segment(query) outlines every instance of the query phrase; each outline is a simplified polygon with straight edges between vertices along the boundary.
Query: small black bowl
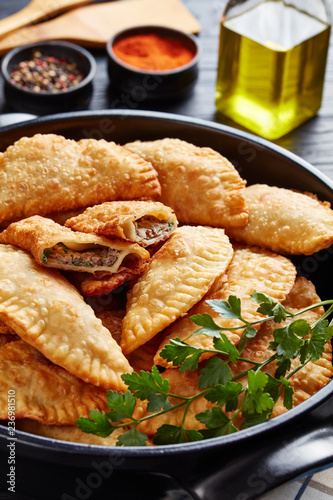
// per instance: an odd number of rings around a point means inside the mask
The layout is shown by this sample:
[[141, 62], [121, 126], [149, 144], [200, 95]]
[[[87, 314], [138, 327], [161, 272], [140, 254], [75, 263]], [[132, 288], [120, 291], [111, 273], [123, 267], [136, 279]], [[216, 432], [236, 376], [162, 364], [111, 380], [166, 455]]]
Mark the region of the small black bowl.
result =
[[[1, 70], [4, 80], [4, 90], [6, 99], [9, 106], [17, 111], [37, 114], [41, 115], [63, 111], [67, 111], [84, 109], [89, 102], [93, 88], [92, 81], [96, 71], [96, 62], [92, 55], [86, 50], [74, 44], [58, 41], [48, 41], [46, 42], [34, 43], [26, 45], [13, 49], [2, 59]], [[35, 51], [39, 51], [46, 56], [53, 56], [56, 58], [66, 58], [76, 63], [79, 70], [83, 72], [85, 76], [81, 82], [75, 86], [69, 88], [65, 91], [61, 90], [55, 93], [50, 91], [44, 92], [37, 92], [31, 89], [28, 89], [13, 82], [10, 76], [11, 72], [19, 63], [27, 60], [31, 60]]]
[[[123, 92], [127, 93], [135, 100], [141, 102], [146, 99], [148, 100], [169, 99], [177, 98], [188, 92], [194, 85], [197, 79], [199, 70], [198, 64], [201, 52], [198, 40], [193, 36], [178, 30], [160, 26], [140, 26], [132, 28], [126, 29], [117, 33], [107, 42], [106, 47], [108, 58], [108, 72], [111, 83]], [[179, 41], [186, 47], [192, 51], [194, 55], [190, 62], [174, 69], [166, 70], [148, 70], [135, 67], [124, 62], [114, 52], [113, 47], [119, 40], [141, 34], [154, 34]]]

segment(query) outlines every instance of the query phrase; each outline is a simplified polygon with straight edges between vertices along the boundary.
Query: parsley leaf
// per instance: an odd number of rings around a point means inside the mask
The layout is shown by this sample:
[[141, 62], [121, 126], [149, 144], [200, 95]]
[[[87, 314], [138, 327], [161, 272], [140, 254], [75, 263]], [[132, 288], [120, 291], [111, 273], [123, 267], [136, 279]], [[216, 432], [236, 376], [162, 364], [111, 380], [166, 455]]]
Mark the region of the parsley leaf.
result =
[[207, 361], [204, 367], [200, 370], [199, 383], [199, 388], [202, 389], [213, 386], [217, 384], [225, 384], [232, 379], [233, 375], [231, 369], [229, 368], [228, 363], [215, 356]]
[[254, 413], [261, 413], [264, 411], [272, 409], [274, 405], [274, 401], [268, 392], [264, 392], [264, 389], [268, 381], [268, 376], [264, 373], [260, 372], [248, 371], [248, 392], [244, 400], [244, 408], [249, 414]]
[[303, 345], [300, 350], [300, 360], [302, 364], [308, 359], [313, 361], [317, 361], [322, 356], [327, 340], [331, 338], [333, 333], [330, 328], [327, 320], [321, 320], [316, 323], [311, 334], [310, 339], [306, 339]]
[[223, 318], [232, 319], [238, 319], [242, 320], [241, 315], [241, 303], [240, 299], [235, 296], [229, 295], [228, 301], [215, 299], [206, 301], [209, 306]]
[[151, 412], [158, 411], [161, 409], [165, 410], [170, 409], [171, 405], [168, 399], [168, 393], [170, 384], [168, 380], [162, 377], [156, 366], [153, 366], [151, 373], [146, 371], [140, 371], [140, 374], [134, 372], [130, 374], [125, 374], [121, 377], [128, 386], [129, 390], [133, 392], [135, 398], [138, 398], [142, 400], [148, 400], [148, 404], [147, 411]]
[[148, 437], [147, 435], [139, 431], [138, 431], [136, 427], [133, 427], [133, 428], [129, 430], [124, 433], [119, 435], [116, 445], [119, 446], [146, 446]]
[[80, 430], [86, 433], [90, 433], [102, 437], [107, 437], [113, 432], [115, 428], [111, 425], [105, 413], [99, 410], [90, 410], [90, 419], [86, 417], [81, 417], [74, 422]]
[[221, 354], [226, 354], [231, 362], [234, 363], [239, 359], [240, 355], [237, 348], [235, 346], [227, 337], [225, 334], [221, 333], [219, 340], [215, 337], [213, 341], [215, 349], [221, 351]]
[[203, 430], [200, 431], [206, 438], [215, 437], [232, 433], [237, 431], [237, 429], [233, 424], [231, 419], [224, 413], [220, 407], [214, 407], [214, 408], [207, 410], [196, 415], [196, 419], [200, 422], [205, 424], [209, 431]]
[[107, 417], [113, 422], [117, 422], [122, 420], [126, 418], [132, 418], [136, 403], [136, 399], [135, 398], [130, 391], [122, 392], [118, 392], [114, 390], [108, 390], [107, 393], [107, 405], [112, 411], [107, 413]]
[[296, 335], [291, 328], [291, 325], [288, 325], [282, 328], [276, 329], [273, 335], [276, 343], [271, 343], [271, 345], [276, 351], [279, 358], [293, 359], [298, 355], [299, 350], [303, 343], [301, 339]]
[[200, 356], [206, 351], [193, 346], [189, 345], [177, 338], [170, 340], [170, 344], [165, 345], [161, 351], [160, 356], [165, 359], [169, 362], [172, 362], [175, 367], [179, 365], [181, 374], [187, 370], [195, 370], [198, 366]]
[[211, 389], [205, 396], [206, 399], [211, 402], [216, 403], [221, 406], [226, 405], [226, 411], [232, 411], [236, 409], [238, 405], [238, 398], [243, 390], [241, 383], [232, 382], [228, 382], [224, 385], [218, 384]]
[[241, 336], [240, 340], [238, 344], [238, 349], [240, 353], [242, 353], [247, 345], [250, 338], [254, 338], [255, 337], [257, 333], [257, 329], [254, 328], [250, 326], [246, 326]]
[[187, 442], [196, 441], [203, 439], [202, 435], [199, 431], [193, 430], [188, 430], [181, 426], [176, 426], [168, 424], [163, 424], [157, 431], [153, 440], [154, 444], [160, 444], [158, 445], [169, 444], [183, 443]]
[[260, 304], [257, 311], [265, 316], [273, 316], [274, 322], [279, 323], [287, 318], [287, 314], [285, 309], [281, 303], [275, 301], [270, 297], [266, 293], [254, 292], [250, 296], [254, 303]]
[[202, 314], [204, 315], [199, 315], [201, 314], [191, 316], [190, 319], [197, 325], [202, 327], [193, 333], [192, 335], [198, 335], [203, 334], [208, 335], [214, 337], [219, 337], [219, 332], [220, 334], [221, 329], [214, 321], [212, 317], [206, 313]]

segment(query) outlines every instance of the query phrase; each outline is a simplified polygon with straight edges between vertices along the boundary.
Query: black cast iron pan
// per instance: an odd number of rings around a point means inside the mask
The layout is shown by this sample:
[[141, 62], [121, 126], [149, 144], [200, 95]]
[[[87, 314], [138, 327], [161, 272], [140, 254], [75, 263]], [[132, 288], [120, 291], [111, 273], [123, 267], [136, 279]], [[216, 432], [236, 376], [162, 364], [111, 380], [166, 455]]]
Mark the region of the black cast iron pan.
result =
[[[308, 473], [333, 465], [333, 381], [314, 396], [294, 409], [268, 422], [232, 435], [195, 443], [143, 448], [111, 448], [62, 442], [17, 431], [15, 445], [15, 471], [16, 493], [28, 495], [33, 499], [64, 500], [105, 500], [246, 500], [253, 499], [287, 481]], [[213, 123], [163, 113], [124, 111], [103, 111], [71, 113], [44, 117], [21, 124], [3, 128], [0, 134], [0, 151], [24, 135], [30, 136], [36, 133], [57, 133], [73, 139], [94, 137], [123, 143], [137, 139], [145, 140], [167, 137], [177, 137], [202, 146], [210, 146], [231, 160], [249, 184], [257, 182], [315, 192], [320, 199], [333, 202], [333, 182], [303, 160], [273, 144], [243, 132]], [[322, 299], [332, 298], [331, 282], [333, 265], [332, 247], [312, 256], [294, 258], [299, 273], [314, 282]], [[5, 492], [8, 470], [9, 439], [7, 427], [0, 426], [0, 486]]]

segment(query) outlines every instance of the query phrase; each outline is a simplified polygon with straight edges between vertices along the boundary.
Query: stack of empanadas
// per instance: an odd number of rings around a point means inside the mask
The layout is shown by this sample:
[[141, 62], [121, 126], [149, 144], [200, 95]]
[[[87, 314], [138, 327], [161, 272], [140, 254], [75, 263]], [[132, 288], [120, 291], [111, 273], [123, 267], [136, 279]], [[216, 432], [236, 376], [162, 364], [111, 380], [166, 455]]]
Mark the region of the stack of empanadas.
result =
[[[0, 235], [0, 419], [7, 420], [7, 390], [16, 390], [18, 428], [52, 438], [113, 446], [121, 429], [106, 439], [84, 434], [75, 427], [75, 420], [93, 409], [106, 410], [106, 389], [127, 390], [122, 378], [124, 373], [158, 366], [170, 382], [172, 394], [189, 396], [198, 392], [198, 371], [179, 374], [178, 368], [161, 357], [161, 349], [175, 336], [196, 347], [213, 348], [212, 338], [202, 334], [190, 337], [197, 327], [190, 318], [193, 314], [210, 314], [237, 347], [242, 333], [237, 319], [223, 319], [208, 306], [206, 299], [226, 300], [232, 294], [241, 299], [243, 319], [252, 323], [262, 317], [249, 294], [262, 291], [294, 312], [319, 300], [312, 283], [296, 276], [296, 268], [288, 256], [294, 254], [310, 255], [333, 244], [333, 213], [328, 203], [322, 203], [313, 195], [259, 184], [248, 187], [232, 164], [217, 151], [170, 138], [146, 142], [138, 141], [121, 146], [104, 140], [85, 139], [76, 141], [53, 134], [39, 135], [24, 137], [0, 154], [0, 223], [3, 229]], [[328, 341], [322, 358], [299, 371], [291, 380], [295, 393], [294, 405], [313, 395], [332, 378], [332, 352]], [[247, 345], [243, 357], [262, 361], [270, 356], [269, 346], [276, 324], [270, 322], [256, 326], [257, 334]], [[139, 425], [140, 430], [152, 437], [162, 423], [178, 425], [182, 422], [184, 409], [179, 409]], [[194, 415], [211, 407], [204, 397], [197, 399], [187, 414], [185, 426], [194, 429], [203, 428]], [[248, 368], [244, 361], [230, 366], [236, 376]], [[323, 313], [319, 307], [303, 316], [313, 322]], [[135, 408], [138, 419], [147, 413], [147, 404], [143, 402]], [[272, 416], [286, 411], [279, 399]], [[202, 364], [212, 353], [200, 357]], [[240, 428], [242, 423], [240, 417], [235, 424]], [[300, 361], [294, 359], [292, 370]], [[267, 368], [273, 375], [274, 365]]]

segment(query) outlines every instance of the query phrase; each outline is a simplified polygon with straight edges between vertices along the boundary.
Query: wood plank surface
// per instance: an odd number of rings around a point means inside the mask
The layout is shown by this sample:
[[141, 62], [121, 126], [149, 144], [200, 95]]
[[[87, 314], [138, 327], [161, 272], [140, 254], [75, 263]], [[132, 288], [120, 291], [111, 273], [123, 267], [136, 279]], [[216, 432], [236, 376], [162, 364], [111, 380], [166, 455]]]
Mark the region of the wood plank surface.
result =
[[[146, 102], [140, 102], [131, 103], [132, 109], [153, 109], [191, 116], [231, 125], [237, 128], [242, 128], [216, 112], [214, 98], [218, 53], [219, 22], [226, 0], [183, 0], [184, 3], [200, 23], [202, 30], [199, 36], [202, 48], [199, 79], [191, 95], [176, 102], [150, 104]], [[317, 115], [306, 123], [282, 138], [274, 142], [291, 151], [313, 164], [333, 180], [333, 161], [332, 157], [333, 129], [333, 40], [331, 35], [331, 41], [328, 59], [322, 106]], [[128, 103], [124, 102], [122, 95], [109, 87], [105, 51], [101, 49], [90, 49], [97, 61], [97, 72], [94, 84], [94, 93], [88, 109], [95, 110], [117, 108], [129, 108]], [[17, 11], [29, 2], [27, 0], [13, 0], [0, 2], [0, 19]], [[2, 88], [0, 88], [0, 113], [12, 111], [5, 102]], [[332, 5], [333, 7], [333, 0], [329, 0]], [[92, 4], [103, 2], [96, 1]]]

